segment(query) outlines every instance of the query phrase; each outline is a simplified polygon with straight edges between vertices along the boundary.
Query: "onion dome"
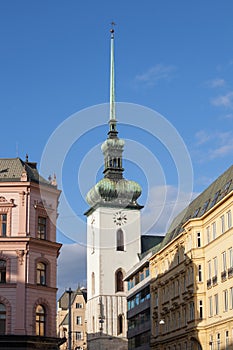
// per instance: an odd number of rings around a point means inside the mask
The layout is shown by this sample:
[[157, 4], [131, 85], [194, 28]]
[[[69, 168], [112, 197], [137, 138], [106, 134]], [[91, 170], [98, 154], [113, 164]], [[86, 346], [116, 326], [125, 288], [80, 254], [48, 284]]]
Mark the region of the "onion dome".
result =
[[107, 178], [104, 178], [98, 182], [88, 193], [86, 197], [88, 204], [92, 207], [99, 204], [108, 204], [128, 206], [138, 206], [137, 200], [141, 194], [142, 191], [140, 185], [134, 181], [123, 179], [118, 180], [118, 181]]

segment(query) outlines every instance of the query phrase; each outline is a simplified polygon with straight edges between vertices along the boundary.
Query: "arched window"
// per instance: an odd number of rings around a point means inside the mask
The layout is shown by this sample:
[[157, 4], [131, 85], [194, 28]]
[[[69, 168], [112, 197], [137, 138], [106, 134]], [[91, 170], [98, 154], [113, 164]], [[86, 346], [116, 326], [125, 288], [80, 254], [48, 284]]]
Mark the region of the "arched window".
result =
[[37, 265], [37, 284], [42, 285], [46, 285], [46, 264], [42, 263], [43, 262], [38, 262]]
[[93, 271], [92, 274], [91, 278], [92, 284], [92, 297], [95, 293], [95, 274]]
[[124, 251], [124, 233], [122, 229], [118, 229], [117, 232], [117, 251]]
[[123, 315], [118, 315], [118, 319], [117, 332], [118, 335], [123, 333]]
[[0, 334], [5, 334], [6, 326], [6, 308], [4, 304], [0, 303]]
[[36, 335], [41, 336], [45, 336], [45, 318], [46, 320], [45, 310], [43, 306], [42, 305], [38, 305], [36, 309]]
[[122, 270], [117, 270], [115, 275], [116, 283], [116, 292], [124, 291], [124, 287], [123, 276]]
[[0, 261], [0, 283], [6, 283], [6, 261], [2, 259]]

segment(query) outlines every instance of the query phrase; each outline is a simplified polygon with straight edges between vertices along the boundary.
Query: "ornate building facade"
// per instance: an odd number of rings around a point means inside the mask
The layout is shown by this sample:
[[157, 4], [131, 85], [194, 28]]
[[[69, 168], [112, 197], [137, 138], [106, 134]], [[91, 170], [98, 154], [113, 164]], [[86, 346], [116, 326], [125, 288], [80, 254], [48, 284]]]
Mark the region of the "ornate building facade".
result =
[[87, 324], [88, 347], [90, 350], [99, 348], [103, 350], [110, 348], [120, 350], [127, 349], [127, 319], [126, 282], [123, 281], [127, 270], [138, 261], [138, 254], [141, 250], [140, 235], [140, 212], [141, 206], [136, 202], [141, 193], [141, 187], [135, 182], [124, 179], [123, 172], [122, 155], [125, 141], [119, 139], [116, 125], [114, 83], [114, 32], [112, 28], [111, 33], [110, 108], [109, 129], [108, 136], [102, 147], [104, 158], [104, 178], [97, 183], [87, 194], [87, 201], [90, 207], [86, 213], [87, 219]]
[[56, 224], [58, 200], [60, 193], [55, 182], [47, 181], [40, 176], [34, 163], [17, 158], [13, 159], [0, 159], [0, 349], [58, 349], [60, 341], [56, 335], [56, 273], [57, 259], [61, 245], [56, 242]]
[[233, 348], [233, 230], [232, 223], [233, 201], [233, 165], [223, 174], [192, 202], [174, 221], [161, 244], [153, 248], [153, 255], [150, 259], [151, 287], [151, 304], [152, 326], [151, 348], [163, 350], [179, 350], [184, 349], [191, 350], [220, 350]]

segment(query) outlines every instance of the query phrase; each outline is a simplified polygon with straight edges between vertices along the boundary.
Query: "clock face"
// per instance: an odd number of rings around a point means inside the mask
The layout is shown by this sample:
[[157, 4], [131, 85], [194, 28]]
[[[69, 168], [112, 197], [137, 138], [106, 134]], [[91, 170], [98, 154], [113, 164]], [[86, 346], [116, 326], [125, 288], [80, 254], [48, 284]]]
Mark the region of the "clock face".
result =
[[121, 226], [127, 223], [127, 218], [126, 214], [120, 211], [118, 212], [116, 212], [113, 217], [113, 220], [116, 225]]

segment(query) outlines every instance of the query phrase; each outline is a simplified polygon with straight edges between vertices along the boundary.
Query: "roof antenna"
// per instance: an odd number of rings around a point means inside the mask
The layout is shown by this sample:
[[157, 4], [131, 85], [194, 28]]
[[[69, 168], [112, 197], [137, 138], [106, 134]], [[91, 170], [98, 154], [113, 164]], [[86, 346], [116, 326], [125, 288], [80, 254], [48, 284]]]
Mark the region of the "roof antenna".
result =
[[26, 162], [28, 162], [28, 154], [26, 154], [25, 161]]

